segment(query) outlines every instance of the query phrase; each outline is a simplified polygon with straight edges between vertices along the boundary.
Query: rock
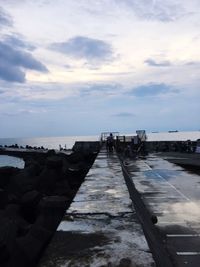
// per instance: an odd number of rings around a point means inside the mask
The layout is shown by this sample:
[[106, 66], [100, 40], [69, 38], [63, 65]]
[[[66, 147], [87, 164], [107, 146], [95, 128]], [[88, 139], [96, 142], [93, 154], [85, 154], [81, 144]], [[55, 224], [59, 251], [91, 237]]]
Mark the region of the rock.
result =
[[0, 242], [0, 264], [2, 264], [9, 260], [10, 256], [10, 253], [6, 245]]
[[48, 150], [47, 154], [48, 158], [49, 156], [53, 156], [57, 154], [56, 153], [55, 150], [51, 149], [52, 150]]
[[35, 266], [44, 248], [47, 244], [49, 240], [53, 233], [49, 231], [44, 228], [37, 225], [33, 225], [33, 226], [27, 235], [23, 237], [17, 239], [16, 243], [17, 243], [18, 250], [21, 251], [21, 257], [23, 257], [24, 266], [19, 265], [15, 265], [18, 266], [22, 267], [29, 266]]
[[11, 177], [10, 182], [8, 186], [8, 191], [13, 194], [20, 195], [24, 194], [24, 193], [35, 189], [37, 182], [37, 178], [35, 177], [30, 176], [28, 173], [22, 170], [15, 176]]
[[95, 152], [93, 152], [89, 150], [87, 152], [87, 150], [83, 152], [83, 154], [84, 160], [86, 164], [92, 164], [94, 160], [96, 157], [97, 153]]
[[8, 201], [8, 196], [6, 191], [0, 188], [0, 209], [3, 209], [7, 203]]
[[1, 214], [0, 219], [0, 258], [0, 262], [1, 264], [5, 262], [6, 261], [8, 261], [13, 250], [17, 234], [17, 225], [12, 221], [7, 218]]
[[69, 183], [71, 188], [73, 189], [79, 187], [83, 180], [85, 176], [86, 172], [87, 171], [78, 168], [78, 166], [74, 166], [76, 167], [71, 167], [67, 170], [66, 175], [68, 178]]
[[21, 216], [20, 211], [20, 205], [12, 204], [10, 204], [6, 206], [4, 214], [6, 218], [7, 218], [15, 223], [17, 227], [17, 234], [18, 236], [22, 236], [26, 234], [29, 230], [30, 226]]
[[67, 171], [70, 166], [70, 164], [66, 158], [63, 158], [63, 162], [62, 173], [65, 174], [67, 173]]
[[5, 186], [9, 183], [10, 179], [10, 178], [12, 175], [16, 175], [19, 171], [19, 169], [17, 168], [12, 167], [8, 167], [4, 166], [6, 167], [1, 167], [0, 170], [0, 186], [1, 188], [5, 188]]
[[73, 152], [73, 153], [69, 155], [68, 160], [69, 162], [73, 164], [78, 163], [84, 160], [84, 158], [82, 154], [78, 152]]
[[39, 163], [34, 160], [30, 159], [28, 160], [26, 160], [25, 163], [25, 169], [24, 169], [27, 174], [33, 177], [33, 176], [37, 176], [40, 172], [41, 171], [41, 167]]
[[16, 194], [12, 193], [8, 193], [8, 203], [11, 204], [18, 204], [19, 202], [19, 198], [20, 197], [16, 196]]
[[60, 221], [62, 218], [69, 203], [67, 198], [62, 196], [53, 196], [49, 197], [46, 197], [41, 200], [40, 205], [40, 215], [37, 219], [36, 225], [37, 224], [38, 224], [48, 229], [49, 230], [55, 230], [60, 222]]
[[41, 193], [37, 192], [39, 191], [34, 190], [32, 191], [30, 191], [24, 194], [21, 199], [21, 205], [24, 206], [32, 208], [36, 208], [34, 207], [37, 206], [39, 202], [42, 197]]
[[31, 223], [34, 223], [35, 220], [37, 215], [37, 208], [38, 204], [42, 197], [42, 194], [35, 190], [28, 192], [23, 195], [21, 199], [21, 212], [26, 220]]
[[47, 244], [53, 233], [57, 228], [66, 210], [69, 206], [73, 197], [84, 178], [88, 170], [93, 159], [91, 153], [77, 152], [72, 153], [72, 155], [56, 154], [54, 150], [51, 150], [46, 153], [35, 152], [31, 151], [21, 152], [16, 152], [18, 156], [23, 157], [25, 162], [25, 168], [21, 170], [16, 168], [10, 167], [0, 168], [0, 266], [5, 267], [14, 267], [18, 266], [23, 267], [34, 267], [44, 248]]
[[151, 219], [152, 223], [155, 224], [158, 222], [157, 216], [153, 215], [152, 214]]
[[38, 191], [39, 191], [45, 194], [49, 195], [53, 193], [55, 189], [56, 183], [57, 177], [58, 179], [58, 174], [55, 169], [48, 169], [46, 166], [41, 173], [40, 172], [38, 185], [37, 187]]
[[20, 210], [20, 206], [16, 204], [10, 204], [6, 206], [5, 211], [5, 216], [7, 216], [7, 217], [12, 219], [13, 218], [17, 216], [18, 216]]
[[56, 184], [55, 191], [54, 191], [56, 195], [68, 197], [70, 199], [72, 195], [71, 190], [71, 188], [68, 181], [66, 180], [62, 180], [64, 181], [58, 181]]
[[12, 253], [12, 255], [10, 255], [10, 258], [8, 262], [5, 263], [8, 263], [2, 266], [3, 267], [19, 267], [17, 266], [23, 267], [27, 267], [27, 266], [31, 267], [31, 265], [29, 265], [29, 263], [23, 252], [17, 243], [16, 242], [15, 248]]
[[61, 157], [55, 156], [51, 156], [53, 157], [48, 157], [46, 163], [47, 167], [53, 169], [61, 169], [63, 165], [63, 162]]
[[10, 178], [10, 182], [8, 185], [8, 191], [17, 195], [21, 195], [25, 193], [26, 192], [31, 191], [35, 189], [38, 182], [38, 176], [40, 169], [39, 165], [33, 162], [31, 164], [26, 167], [26, 168], [21, 170], [15, 175]]

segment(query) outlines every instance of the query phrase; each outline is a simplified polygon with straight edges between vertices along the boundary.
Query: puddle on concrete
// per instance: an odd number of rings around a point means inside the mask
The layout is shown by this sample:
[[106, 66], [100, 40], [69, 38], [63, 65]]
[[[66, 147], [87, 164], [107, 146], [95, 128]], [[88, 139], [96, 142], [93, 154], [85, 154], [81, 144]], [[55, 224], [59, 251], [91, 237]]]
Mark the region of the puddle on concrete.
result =
[[[200, 217], [200, 179], [198, 174], [191, 173], [180, 167], [161, 158], [156, 157], [152, 158], [148, 158], [142, 162], [139, 159], [139, 162], [135, 161], [135, 166], [141, 170], [138, 172], [132, 172], [128, 165], [126, 165], [132, 176], [132, 179], [137, 189], [142, 195], [146, 205], [150, 211], [158, 216], [158, 225], [162, 227], [171, 224], [180, 225], [184, 224], [192, 229], [194, 227], [200, 229], [198, 225]], [[148, 170], [147, 166], [151, 165]], [[149, 196], [148, 192], [152, 192]]]
[[[146, 267], [155, 266], [152, 257], [145, 239], [140, 225], [137, 220], [135, 214], [130, 214], [123, 217], [111, 218], [105, 215], [75, 216], [69, 220], [67, 219], [62, 221], [48, 251], [39, 266], [44, 267], [75, 267], [84, 266], [99, 267], [104, 266], [117, 267], [122, 259], [128, 259], [132, 262], [129, 266], [141, 266]], [[51, 255], [51, 261], [47, 261], [49, 254]]]

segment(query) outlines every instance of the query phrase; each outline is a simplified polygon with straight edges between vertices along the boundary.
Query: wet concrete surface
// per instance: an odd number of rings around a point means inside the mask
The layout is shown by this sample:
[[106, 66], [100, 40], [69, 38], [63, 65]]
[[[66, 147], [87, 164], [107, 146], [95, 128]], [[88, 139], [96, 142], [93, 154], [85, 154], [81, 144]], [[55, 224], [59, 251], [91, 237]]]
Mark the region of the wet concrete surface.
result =
[[124, 266], [129, 267], [146, 267], [155, 266], [155, 264], [134, 209], [132, 205], [122, 172], [119, 160], [115, 153], [107, 154], [106, 150], [102, 149], [85, 179], [69, 209], [67, 211], [57, 230], [51, 243], [50, 243], [39, 264], [40, 267], [62, 267], [66, 266], [75, 267], [103, 267], [107, 266], [112, 267], [120, 267]]
[[158, 153], [162, 158], [166, 159], [171, 162], [177, 164], [178, 164], [182, 166], [188, 170], [192, 171], [190, 172], [196, 172], [194, 173], [200, 174], [200, 154], [198, 153], [189, 153], [171, 152], [162, 152]]
[[187, 171], [183, 168], [155, 155], [150, 155], [145, 159], [140, 159], [135, 161], [131, 160], [126, 160], [125, 163], [126, 167], [130, 174], [137, 190], [141, 193], [141, 196], [147, 208], [151, 213], [156, 215], [158, 219], [157, 227], [174, 261], [175, 266], [191, 266], [200, 267], [200, 176], [196, 174]]

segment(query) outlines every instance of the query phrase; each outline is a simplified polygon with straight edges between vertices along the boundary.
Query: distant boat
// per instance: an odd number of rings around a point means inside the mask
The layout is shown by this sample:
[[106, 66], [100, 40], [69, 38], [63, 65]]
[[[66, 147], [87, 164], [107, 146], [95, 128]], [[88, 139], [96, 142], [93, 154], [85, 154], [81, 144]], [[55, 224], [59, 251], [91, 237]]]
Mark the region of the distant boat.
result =
[[172, 130], [168, 131], [168, 133], [174, 133], [179, 131], [177, 130]]
[[188, 140], [195, 141], [198, 139], [200, 139], [200, 131], [174, 131], [174, 134], [173, 131], [169, 131], [171, 132], [167, 132], [151, 133], [147, 133], [148, 141], [186, 141]]

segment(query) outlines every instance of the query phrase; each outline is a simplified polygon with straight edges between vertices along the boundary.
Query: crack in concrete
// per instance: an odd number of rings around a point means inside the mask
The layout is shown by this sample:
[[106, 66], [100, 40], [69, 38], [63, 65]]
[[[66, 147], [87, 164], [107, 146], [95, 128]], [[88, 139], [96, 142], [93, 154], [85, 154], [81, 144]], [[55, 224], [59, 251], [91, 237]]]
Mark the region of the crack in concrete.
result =
[[93, 216], [104, 215], [111, 218], [122, 218], [126, 216], [126, 215], [130, 215], [130, 214], [132, 215], [137, 213], [135, 212], [122, 212], [117, 215], [113, 215], [109, 213], [105, 212], [87, 213], [75, 213], [71, 212], [73, 213], [67, 213], [64, 218], [63, 220], [65, 220], [66, 216], [67, 218], [69, 217], [70, 219], [70, 216], [75, 217], [82, 217]]

